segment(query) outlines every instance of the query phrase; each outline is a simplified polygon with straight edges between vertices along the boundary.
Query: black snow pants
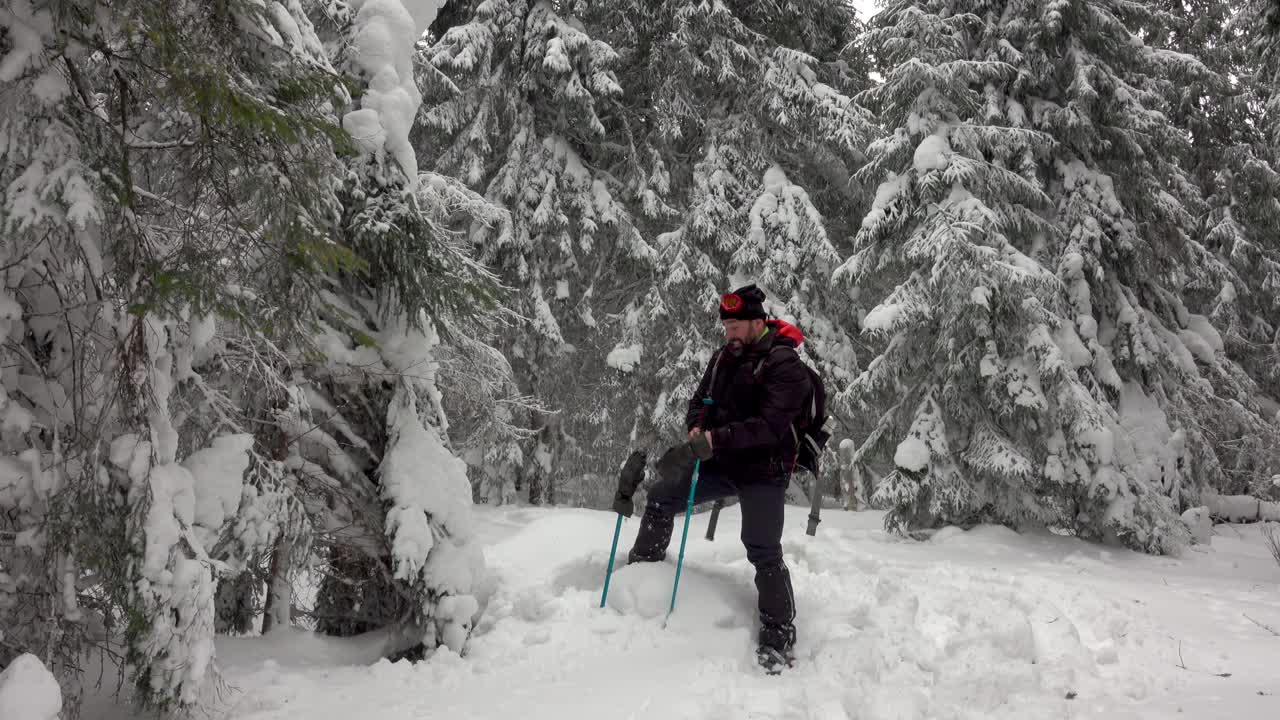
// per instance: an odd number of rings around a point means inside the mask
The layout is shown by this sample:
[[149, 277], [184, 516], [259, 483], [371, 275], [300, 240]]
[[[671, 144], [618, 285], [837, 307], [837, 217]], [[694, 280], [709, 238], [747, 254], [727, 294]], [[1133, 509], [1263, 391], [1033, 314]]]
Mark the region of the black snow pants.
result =
[[[741, 538], [749, 560], [754, 566], [761, 626], [759, 642], [784, 652], [790, 650], [796, 641], [794, 596], [788, 569], [783, 560], [781, 541], [784, 521], [785, 492], [788, 478], [779, 478], [773, 482], [754, 480], [738, 485], [722, 471], [714, 459], [702, 462], [694, 499], [695, 504], [735, 495], [739, 498], [742, 517]], [[658, 480], [649, 490], [648, 500], [635, 543], [629, 554], [629, 562], [654, 562], [663, 560], [671, 540], [675, 515], [685, 512], [692, 476], [691, 467]]]

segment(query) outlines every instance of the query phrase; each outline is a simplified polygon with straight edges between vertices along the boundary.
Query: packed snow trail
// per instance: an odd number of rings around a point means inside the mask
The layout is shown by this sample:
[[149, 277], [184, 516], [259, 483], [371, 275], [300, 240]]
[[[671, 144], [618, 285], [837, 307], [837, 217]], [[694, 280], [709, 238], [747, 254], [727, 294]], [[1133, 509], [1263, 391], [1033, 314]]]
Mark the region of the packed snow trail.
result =
[[[376, 661], [377, 643], [323, 639], [292, 631], [266, 638], [220, 639], [219, 655], [230, 691], [223, 716], [242, 720], [419, 720], [429, 718], [793, 718], [799, 720], [897, 720], [933, 718], [1259, 718], [1280, 716], [1280, 682], [1274, 672], [1280, 641], [1253, 621], [1280, 628], [1279, 569], [1267, 554], [1255, 526], [1220, 526], [1212, 550], [1191, 550], [1181, 559], [1149, 557], [1047, 534], [1019, 535], [1005, 528], [943, 529], [926, 542], [899, 539], [880, 530], [882, 513], [827, 511], [816, 538], [803, 535], [805, 509], [789, 506], [784, 544], [798, 599], [798, 664], [780, 677], [766, 677], [754, 663], [755, 597], [751, 568], [737, 539], [740, 515], [733, 506], [723, 512], [715, 543], [703, 540], [708, 515], [694, 517], [676, 612], [662, 629], [674, 571], [675, 539], [669, 562], [616, 569], [607, 610], [597, 607], [615, 518], [604, 512], [525, 508], [478, 511], [478, 525], [494, 575], [488, 609], [464, 659], [444, 650], [425, 663]], [[639, 523], [626, 522], [618, 555], [624, 557]]]

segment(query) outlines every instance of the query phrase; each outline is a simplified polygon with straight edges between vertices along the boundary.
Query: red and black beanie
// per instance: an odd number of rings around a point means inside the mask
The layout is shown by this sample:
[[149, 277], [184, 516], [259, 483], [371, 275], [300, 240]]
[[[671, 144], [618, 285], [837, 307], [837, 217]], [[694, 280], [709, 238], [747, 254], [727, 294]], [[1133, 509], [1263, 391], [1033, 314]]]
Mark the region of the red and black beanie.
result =
[[720, 319], [739, 319], [743, 320], [756, 319], [763, 319], [767, 317], [763, 303], [766, 297], [765, 293], [755, 285], [751, 284], [738, 289], [721, 297], [719, 312]]

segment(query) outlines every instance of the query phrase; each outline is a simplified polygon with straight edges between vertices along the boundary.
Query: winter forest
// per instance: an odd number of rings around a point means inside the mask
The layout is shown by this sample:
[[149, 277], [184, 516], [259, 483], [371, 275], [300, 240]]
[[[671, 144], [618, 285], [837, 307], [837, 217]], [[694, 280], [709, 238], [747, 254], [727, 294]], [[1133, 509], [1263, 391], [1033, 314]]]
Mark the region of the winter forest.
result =
[[825, 379], [832, 435], [820, 476], [796, 475], [803, 492], [825, 495], [828, 515], [871, 507], [901, 537], [946, 526], [1040, 527], [1096, 545], [1173, 558], [1202, 541], [1208, 520], [1280, 520], [1280, 7], [1267, 0], [892, 0], [856, 7], [846, 0], [2, 0], [0, 29], [0, 669], [33, 655], [58, 682], [66, 718], [88, 684], [85, 657], [109, 657], [133, 703], [164, 711], [197, 709], [218, 682], [214, 638], [298, 625], [332, 637], [392, 631], [386, 656], [420, 658], [442, 647], [461, 654], [484, 614], [485, 550], [474, 529], [477, 508], [513, 505], [608, 509], [621, 461], [636, 447], [655, 453], [684, 437], [684, 406], [721, 337], [717, 296], [751, 281], [768, 291], [767, 311], [804, 329], [803, 359]]

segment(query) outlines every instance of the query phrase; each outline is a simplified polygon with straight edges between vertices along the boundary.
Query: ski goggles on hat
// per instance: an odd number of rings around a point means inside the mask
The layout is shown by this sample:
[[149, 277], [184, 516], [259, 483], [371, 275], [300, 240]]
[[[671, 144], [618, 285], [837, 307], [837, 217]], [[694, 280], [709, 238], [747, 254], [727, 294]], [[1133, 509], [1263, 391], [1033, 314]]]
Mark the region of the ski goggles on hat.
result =
[[720, 308], [728, 313], [737, 312], [743, 308], [744, 303], [741, 297], [735, 293], [727, 293], [721, 296], [720, 303]]

